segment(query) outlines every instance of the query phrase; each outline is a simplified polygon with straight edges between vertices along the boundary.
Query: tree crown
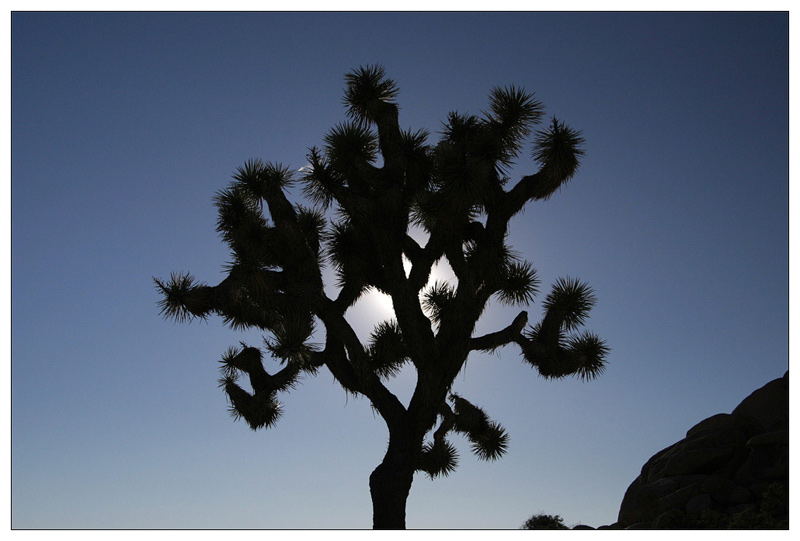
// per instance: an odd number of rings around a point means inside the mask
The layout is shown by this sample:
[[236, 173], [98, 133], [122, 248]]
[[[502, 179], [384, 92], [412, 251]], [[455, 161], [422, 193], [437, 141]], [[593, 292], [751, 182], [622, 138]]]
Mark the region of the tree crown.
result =
[[[407, 426], [420, 443], [427, 433], [433, 437], [415, 451], [414, 467], [432, 477], [450, 474], [458, 463], [455, 448], [445, 439], [451, 431], [466, 436], [479, 459], [496, 460], [509, 446], [506, 431], [479, 407], [452, 392], [452, 383], [470, 353], [517, 344], [524, 360], [546, 378], [577, 376], [589, 380], [603, 372], [609, 347], [596, 334], [580, 330], [596, 300], [589, 285], [574, 278], [558, 279], [545, 299], [542, 320], [530, 326], [524, 310], [506, 327], [493, 333], [474, 337], [474, 328], [491, 298], [508, 305], [529, 305], [539, 293], [540, 281], [534, 268], [507, 245], [509, 223], [529, 202], [545, 200], [574, 176], [584, 153], [582, 135], [554, 117], [536, 132], [544, 117], [544, 107], [533, 95], [513, 86], [492, 89], [488, 109], [479, 116], [450, 112], [437, 144], [428, 144], [429, 132], [399, 129], [396, 85], [379, 66], [367, 66], [347, 74], [344, 98], [347, 120], [333, 127], [323, 138], [324, 146], [310, 148], [300, 175], [289, 167], [252, 158], [234, 172], [233, 182], [215, 195], [218, 232], [231, 251], [224, 281], [212, 287], [185, 273], [174, 274], [167, 280], [156, 279], [162, 314], [181, 322], [217, 314], [233, 329], [256, 328], [266, 333], [264, 350], [242, 344], [227, 351], [222, 358], [220, 384], [229, 399], [231, 412], [254, 429], [271, 427], [282, 413], [277, 394], [294, 388], [302, 374], [314, 374], [324, 365], [347, 392], [366, 396], [385, 420], [391, 434]], [[392, 297], [396, 318], [377, 322], [367, 344], [361, 343], [344, 315], [366, 292], [375, 289]], [[386, 383], [410, 362], [418, 372], [418, 384], [410, 403], [404, 406], [389, 390]], [[509, 188], [508, 172], [533, 134], [532, 156], [540, 170], [517, 181]], [[446, 259], [457, 280], [429, 283], [434, 263]], [[329, 299], [323, 287], [323, 267], [328, 265], [336, 272], [338, 295]], [[289, 202], [287, 188], [299, 182], [309, 206]], [[264, 367], [265, 352], [281, 366], [271, 375]], [[409, 234], [416, 226], [428, 236], [423, 247]], [[315, 330], [324, 329], [324, 344], [314, 344]], [[249, 380], [249, 391], [240, 385], [242, 378]]]

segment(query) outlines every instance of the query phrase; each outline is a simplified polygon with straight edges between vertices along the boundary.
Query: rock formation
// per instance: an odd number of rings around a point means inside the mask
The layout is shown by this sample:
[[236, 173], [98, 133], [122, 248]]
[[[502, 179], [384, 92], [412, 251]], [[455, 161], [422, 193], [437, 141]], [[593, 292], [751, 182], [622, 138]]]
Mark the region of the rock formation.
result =
[[718, 414], [702, 421], [688, 431], [685, 438], [653, 456], [643, 467], [639, 476], [626, 491], [620, 510], [617, 523], [603, 528], [624, 529], [705, 529], [788, 528], [789, 442], [789, 386], [787, 374], [770, 382], [750, 395], [729, 414]]

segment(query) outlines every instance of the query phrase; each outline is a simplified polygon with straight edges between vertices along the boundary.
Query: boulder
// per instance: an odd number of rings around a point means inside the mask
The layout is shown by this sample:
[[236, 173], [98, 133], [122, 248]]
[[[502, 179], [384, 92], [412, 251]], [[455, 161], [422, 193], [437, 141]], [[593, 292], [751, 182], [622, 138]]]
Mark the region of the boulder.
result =
[[643, 467], [640, 474], [627, 489], [621, 505], [617, 522], [608, 527], [615, 529], [653, 529], [788, 528], [788, 425], [789, 403], [787, 374], [768, 383], [745, 398], [730, 414], [720, 413], [698, 423], [687, 431], [685, 438], [655, 454]]
[[789, 430], [789, 384], [787, 371], [783, 377], [770, 382], [747, 397], [733, 410], [732, 415], [757, 421], [763, 428], [763, 432], [769, 432], [777, 430]]

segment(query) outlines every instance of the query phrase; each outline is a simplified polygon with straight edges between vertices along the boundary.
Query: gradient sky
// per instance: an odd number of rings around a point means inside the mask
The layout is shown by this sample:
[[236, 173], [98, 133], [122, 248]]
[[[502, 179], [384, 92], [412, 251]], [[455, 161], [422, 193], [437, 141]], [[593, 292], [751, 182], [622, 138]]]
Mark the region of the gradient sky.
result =
[[[539, 269], [545, 294], [557, 276], [576, 276], [592, 284], [599, 300], [586, 326], [606, 339], [612, 350], [607, 371], [597, 381], [545, 381], [521, 360], [517, 349], [472, 356], [454, 389], [504, 424], [510, 435], [510, 451], [500, 462], [484, 463], [469, 453], [466, 440], [452, 437], [462, 454], [458, 471], [444, 479], [416, 476], [407, 507], [408, 528], [517, 528], [533, 513], [561, 514], [567, 524], [613, 524], [625, 491], [648, 459], [707, 416], [732, 410], [746, 395], [789, 369], [788, 13], [617, 13], [217, 14], [17, 13], [12, 14], [12, 262], [12, 527], [17, 528], [370, 528], [372, 519], [367, 476], [381, 460], [387, 440], [386, 428], [364, 399], [348, 399], [326, 370], [282, 398], [286, 412], [273, 430], [255, 432], [230, 417], [217, 382], [220, 354], [240, 340], [259, 346], [260, 334], [231, 332], [218, 319], [181, 325], [160, 318], [152, 278], [183, 270], [216, 285], [229, 255], [216, 234], [213, 196], [245, 160], [257, 157], [301, 168], [308, 148], [321, 143], [327, 130], [345, 118], [341, 99], [347, 70], [380, 62], [399, 86], [400, 126], [438, 131], [449, 110], [480, 113], [493, 86], [515, 84], [534, 92], [552, 114], [584, 132], [587, 153], [579, 174], [549, 201], [532, 205], [513, 224], [512, 244]], [[372, 299], [350, 314], [363, 337], [383, 305]], [[502, 329], [519, 310], [493, 306], [479, 330]], [[414, 377], [406, 371], [398, 379], [399, 396], [408, 396]], [[535, 170], [526, 155], [512, 172], [512, 180]]]

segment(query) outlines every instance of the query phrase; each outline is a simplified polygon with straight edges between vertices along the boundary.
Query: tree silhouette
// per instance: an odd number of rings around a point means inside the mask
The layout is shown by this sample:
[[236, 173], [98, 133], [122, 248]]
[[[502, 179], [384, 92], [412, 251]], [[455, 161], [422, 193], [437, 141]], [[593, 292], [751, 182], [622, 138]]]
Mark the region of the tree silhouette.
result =
[[[432, 478], [452, 473], [459, 457], [448, 439], [454, 432], [465, 436], [479, 459], [494, 460], [506, 453], [507, 431], [480, 408], [452, 391], [453, 382], [472, 351], [493, 351], [511, 343], [519, 347], [525, 360], [546, 379], [574, 375], [590, 380], [603, 371], [608, 348], [594, 333], [579, 330], [596, 300], [589, 286], [573, 278], [558, 279], [544, 300], [542, 320], [530, 326], [525, 310], [499, 331], [474, 337], [474, 329], [491, 298], [508, 305], [528, 305], [538, 293], [537, 271], [506, 244], [510, 221], [531, 201], [544, 201], [576, 174], [583, 151], [581, 134], [555, 118], [534, 135], [532, 156], [539, 169], [506, 189], [509, 169], [535, 126], [543, 120], [543, 106], [533, 95], [515, 87], [495, 88], [490, 94], [488, 111], [479, 116], [449, 113], [438, 145], [429, 145], [426, 130], [404, 131], [398, 125], [397, 87], [380, 66], [368, 66], [346, 74], [345, 102], [348, 120], [330, 129], [321, 148], [309, 148], [308, 163], [298, 180], [290, 168], [253, 159], [237, 169], [231, 184], [216, 195], [217, 230], [233, 252], [224, 281], [212, 287], [182, 272], [166, 280], [156, 279], [162, 314], [181, 322], [217, 314], [233, 329], [257, 328], [267, 333], [265, 351], [243, 344], [223, 354], [221, 386], [229, 399], [231, 413], [254, 429], [271, 427], [281, 415], [278, 393], [293, 389], [302, 374], [315, 374], [325, 366], [346, 392], [366, 397], [386, 423], [390, 439], [384, 458], [369, 477], [374, 528], [404, 528], [406, 502], [415, 472], [423, 472]], [[344, 314], [371, 289], [390, 295], [396, 318], [377, 322], [367, 344], [362, 343]], [[417, 371], [417, 386], [406, 406], [387, 388], [387, 382], [407, 364]], [[429, 283], [433, 265], [445, 258], [457, 279]], [[332, 265], [338, 279], [337, 297], [331, 299], [323, 289], [323, 266]], [[289, 202], [286, 189], [299, 180], [310, 207]], [[263, 366], [265, 352], [282, 366], [272, 375]], [[311, 338], [320, 327], [324, 329], [324, 344], [314, 345]], [[424, 246], [409, 233], [424, 231]], [[249, 380], [249, 391], [240, 385], [243, 375]]]

